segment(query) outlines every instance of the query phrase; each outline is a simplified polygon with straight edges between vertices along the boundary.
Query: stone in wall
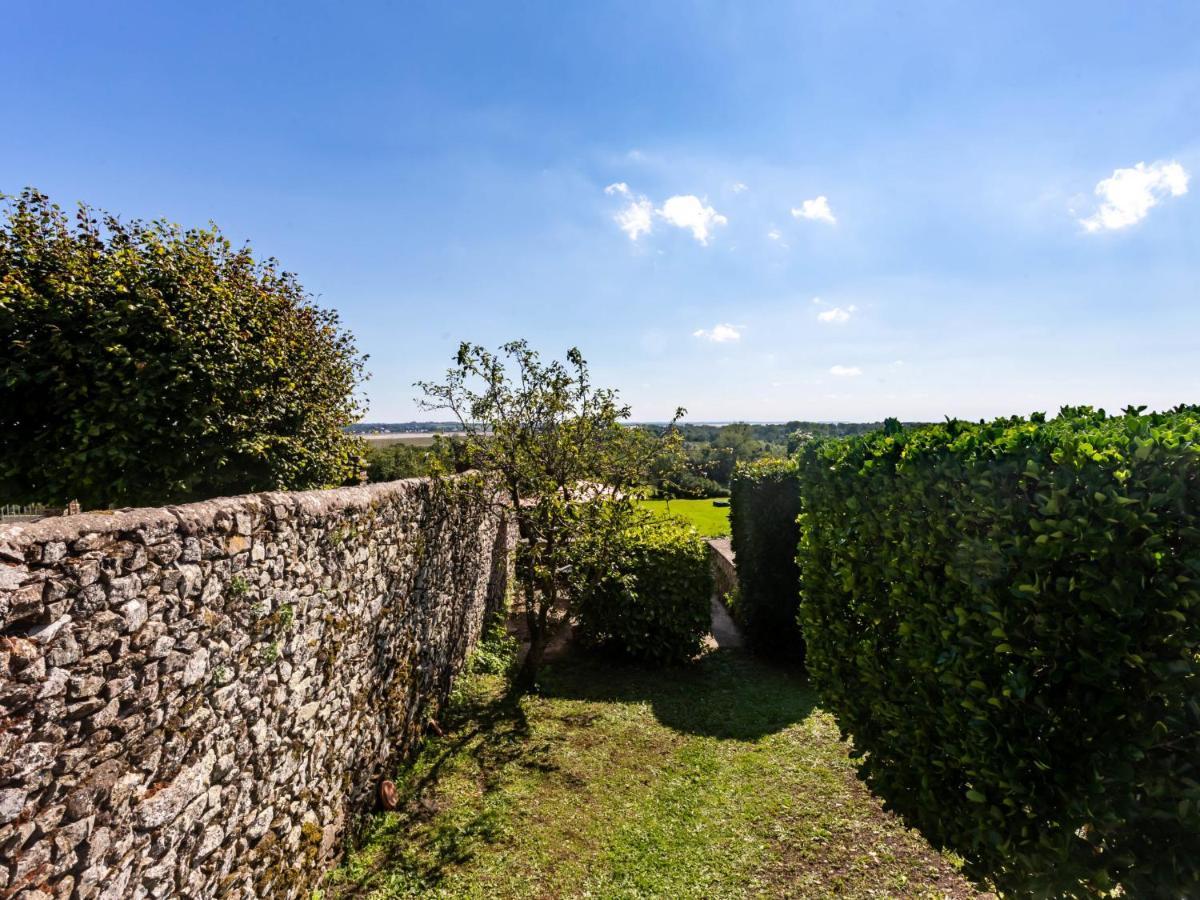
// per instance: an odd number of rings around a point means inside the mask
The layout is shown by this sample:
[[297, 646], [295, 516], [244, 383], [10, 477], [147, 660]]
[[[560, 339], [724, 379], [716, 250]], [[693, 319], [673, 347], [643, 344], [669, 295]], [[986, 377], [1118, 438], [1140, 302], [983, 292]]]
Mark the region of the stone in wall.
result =
[[506, 516], [466, 483], [417, 480], [307, 493], [269, 493], [159, 509], [73, 516], [0, 528], [0, 897], [115, 898], [135, 897], [295, 897], [313, 888], [357, 816], [370, 807], [379, 776], [415, 746], [490, 614], [504, 601], [510, 540]]

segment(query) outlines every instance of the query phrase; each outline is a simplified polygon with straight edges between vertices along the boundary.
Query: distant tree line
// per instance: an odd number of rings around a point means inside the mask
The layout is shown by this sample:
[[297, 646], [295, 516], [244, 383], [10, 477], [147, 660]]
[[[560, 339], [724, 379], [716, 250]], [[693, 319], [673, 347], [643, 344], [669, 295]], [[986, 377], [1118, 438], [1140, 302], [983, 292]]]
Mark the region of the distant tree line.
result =
[[370, 482], [383, 482], [415, 477], [420, 477], [464, 471], [468, 465], [462, 440], [438, 436], [431, 447], [400, 443], [367, 446], [367, 477]]
[[361, 435], [374, 434], [396, 434], [454, 432], [461, 430], [461, 426], [456, 422], [409, 421], [396, 423], [362, 422], [350, 425], [345, 429], [348, 433]]
[[[677, 459], [660, 459], [653, 469], [651, 485], [661, 496], [698, 498], [728, 495], [734, 470], [739, 463], [764, 459], [789, 457], [808, 441], [817, 438], [859, 435], [885, 427], [883, 422], [861, 423], [835, 423], [794, 420], [784, 423], [735, 423], [724, 425], [688, 424], [673, 426], [682, 438]], [[656, 434], [663, 432], [668, 426], [642, 425]]]
[[[659, 457], [651, 466], [650, 485], [659, 496], [689, 498], [719, 497], [728, 494], [735, 466], [742, 462], [791, 457], [802, 444], [815, 438], [859, 435], [885, 427], [883, 423], [829, 423], [794, 420], [786, 423], [734, 423], [726, 425], [686, 424], [671, 427], [681, 440], [671, 443], [672, 455]], [[467, 466], [461, 438], [451, 435], [438, 435], [432, 447], [407, 444], [370, 445], [367, 450], [367, 473], [370, 481], [375, 482], [461, 471]], [[355, 426], [357, 431], [401, 430], [416, 431], [452, 430], [445, 423], [413, 422], [399, 425], [375, 424]], [[668, 426], [643, 424], [632, 426], [659, 438], [668, 431]]]

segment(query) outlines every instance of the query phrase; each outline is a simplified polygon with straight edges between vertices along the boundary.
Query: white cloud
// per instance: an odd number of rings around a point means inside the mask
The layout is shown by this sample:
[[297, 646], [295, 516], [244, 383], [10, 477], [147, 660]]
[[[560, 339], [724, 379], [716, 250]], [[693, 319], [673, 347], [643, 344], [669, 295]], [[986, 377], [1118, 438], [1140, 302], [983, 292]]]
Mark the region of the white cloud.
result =
[[1096, 185], [1095, 193], [1102, 201], [1097, 211], [1091, 217], [1079, 219], [1085, 230], [1091, 233], [1103, 230], [1116, 230], [1135, 224], [1145, 218], [1150, 210], [1164, 198], [1170, 196], [1181, 196], [1187, 193], [1189, 176], [1181, 164], [1173, 162], [1156, 162], [1148, 166], [1142, 161], [1131, 168], [1117, 168], [1110, 177], [1102, 180]]
[[782, 237], [782, 233], [777, 229], [773, 228], [767, 232], [767, 237], [772, 240], [779, 241]]
[[728, 323], [722, 323], [714, 326], [711, 330], [707, 329], [699, 329], [693, 332], [693, 336], [716, 343], [721, 343], [740, 340], [741, 334], [737, 327]]
[[849, 320], [857, 308], [854, 304], [845, 308], [839, 307], [834, 307], [828, 310], [818, 313], [817, 319], [823, 323], [838, 324], [844, 324]]
[[616, 182], [604, 187], [605, 195], [622, 198], [629, 202], [613, 216], [620, 228], [634, 241], [653, 230], [654, 217], [658, 216], [673, 225], [690, 230], [697, 241], [706, 246], [714, 226], [727, 224], [727, 218], [694, 195], [678, 195], [668, 198], [659, 209], [655, 209], [648, 197], [633, 192], [625, 182]]
[[641, 234], [649, 233], [652, 229], [653, 221], [653, 205], [646, 196], [634, 195], [626, 183], [618, 182], [608, 185], [604, 190], [608, 196], [619, 196], [628, 199], [629, 203], [613, 216], [619, 227], [635, 242]]
[[747, 184], [740, 182], [735, 182], [731, 188], [734, 193], [739, 193], [744, 192], [747, 188]]
[[836, 224], [836, 219], [832, 212], [826, 196], [822, 195], [812, 199], [804, 200], [800, 208], [792, 208], [791, 212], [793, 217], [826, 222], [830, 224]]
[[632, 201], [622, 210], [614, 216], [620, 228], [628, 235], [630, 239], [636, 241], [641, 233], [649, 233], [652, 229], [652, 205], [648, 199], [643, 197]]
[[727, 224], [727, 219], [712, 207], [705, 205], [696, 195], [676, 195], [667, 199], [657, 211], [658, 215], [671, 224], [681, 228], [690, 229], [695, 239], [702, 244], [707, 245], [710, 234], [710, 229], [714, 226]]
[[834, 365], [829, 370], [830, 374], [840, 377], [855, 377], [862, 375], [862, 370], [858, 367], [850, 367], [839, 365]]

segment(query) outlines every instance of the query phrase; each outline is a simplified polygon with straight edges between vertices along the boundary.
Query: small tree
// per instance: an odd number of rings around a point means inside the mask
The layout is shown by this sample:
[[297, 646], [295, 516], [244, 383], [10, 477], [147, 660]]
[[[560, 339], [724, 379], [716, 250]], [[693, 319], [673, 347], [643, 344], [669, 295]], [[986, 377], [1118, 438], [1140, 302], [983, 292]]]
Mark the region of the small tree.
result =
[[216, 228], [185, 230], [165, 222], [122, 222], [111, 215], [95, 216], [83, 206], [73, 220], [31, 188], [7, 204], [0, 234], [0, 501], [59, 503], [76, 497], [88, 508], [173, 502], [258, 490], [302, 488], [341, 483], [361, 470], [361, 442], [342, 431], [360, 415], [355, 395], [365, 363], [334, 313], [316, 307], [293, 275], [280, 270], [274, 260], [256, 261], [247, 248], [235, 249]]
[[450, 410], [465, 431], [464, 454], [473, 467], [494, 478], [505, 505], [510, 507], [518, 528], [515, 570], [531, 644], [520, 677], [531, 682], [540, 666], [549, 637], [570, 612], [571, 547], [586, 534], [592, 545], [604, 545], [604, 533], [618, 534], [635, 516], [634, 496], [645, 483], [651, 462], [662, 453], [664, 442], [678, 441], [675, 429], [669, 427], [662, 438], [622, 424], [632, 415], [613, 390], [592, 387], [586, 362], [577, 349], [568, 350], [566, 362], [543, 363], [525, 341], [513, 341], [493, 353], [480, 346], [463, 343], [443, 383], [418, 382], [425, 395], [420, 404], [427, 410]]

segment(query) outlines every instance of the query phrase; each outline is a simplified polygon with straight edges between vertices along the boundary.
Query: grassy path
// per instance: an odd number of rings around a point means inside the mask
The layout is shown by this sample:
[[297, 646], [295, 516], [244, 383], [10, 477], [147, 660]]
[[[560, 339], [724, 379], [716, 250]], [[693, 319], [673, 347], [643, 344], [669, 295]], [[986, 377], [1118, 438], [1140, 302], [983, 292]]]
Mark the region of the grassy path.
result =
[[892, 817], [857, 780], [832, 718], [819, 710], [801, 677], [729, 650], [714, 652], [687, 669], [658, 672], [580, 657], [561, 660], [547, 672], [540, 693], [509, 701], [497, 676], [468, 677], [444, 719], [445, 737], [429, 739], [415, 763], [401, 775], [402, 810], [374, 818], [361, 845], [330, 878], [325, 897], [672, 897], [968, 897], [976, 893], [952, 863]]

